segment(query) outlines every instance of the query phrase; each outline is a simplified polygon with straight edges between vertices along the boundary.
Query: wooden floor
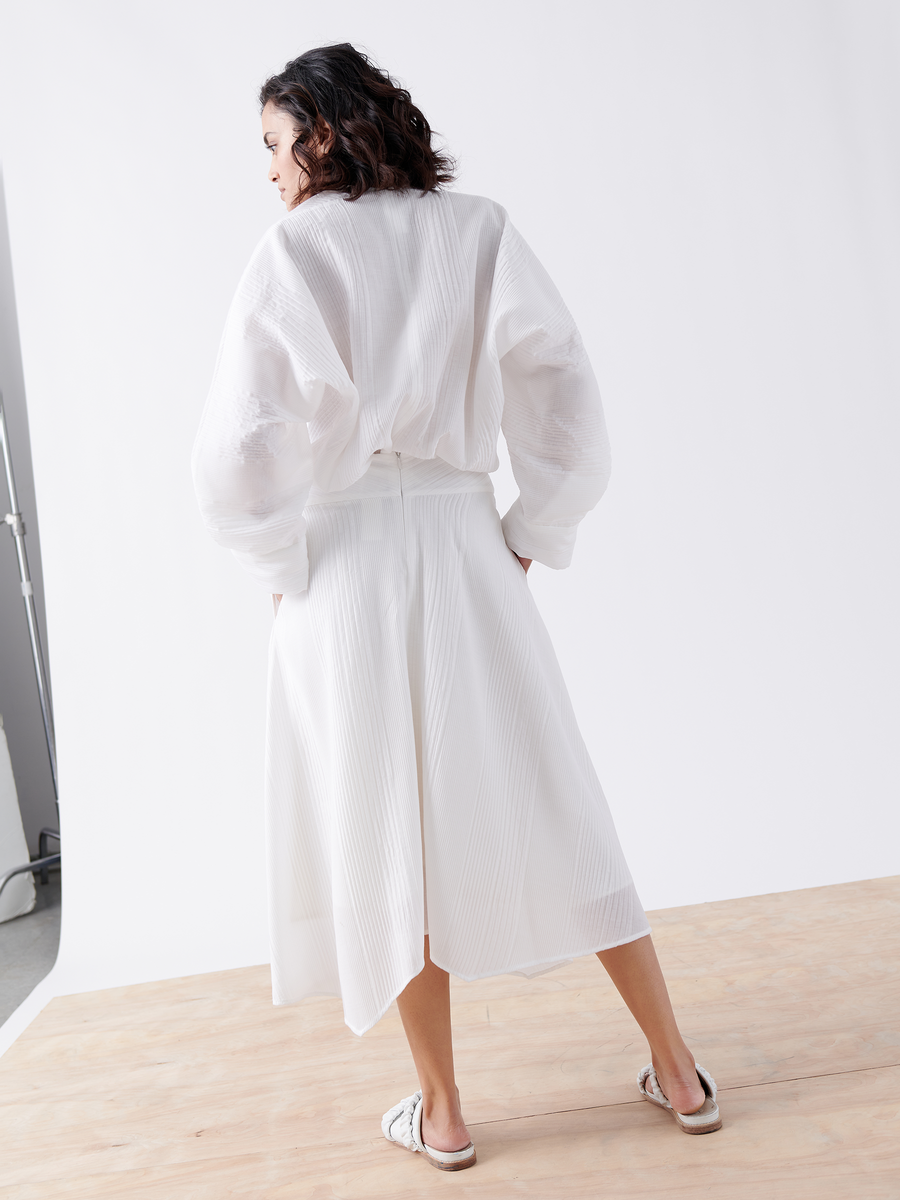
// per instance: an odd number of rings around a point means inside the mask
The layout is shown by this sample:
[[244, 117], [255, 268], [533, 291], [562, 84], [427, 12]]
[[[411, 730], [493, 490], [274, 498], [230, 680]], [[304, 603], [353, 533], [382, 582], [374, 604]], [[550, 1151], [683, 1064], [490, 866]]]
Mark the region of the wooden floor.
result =
[[395, 1008], [362, 1040], [343, 1027], [339, 1002], [319, 999], [288, 1009], [271, 1007], [267, 968], [252, 968], [55, 999], [0, 1062], [0, 1195], [5, 1200], [145, 1200], [223, 1200], [227, 1197], [304, 1200], [410, 1200], [449, 1195], [507, 1200], [516, 1197], [668, 1200], [709, 1195], [729, 1200], [900, 1200], [900, 877], [656, 912], [650, 918], [683, 1030], [697, 1057], [717, 1077], [725, 1128], [712, 1136], [686, 1137], [667, 1114], [638, 1099], [633, 1078], [649, 1057], [642, 1037], [594, 957], [533, 981], [509, 977], [453, 986], [459, 1083], [480, 1163], [461, 1174], [445, 1174], [380, 1137], [380, 1114], [417, 1086]]

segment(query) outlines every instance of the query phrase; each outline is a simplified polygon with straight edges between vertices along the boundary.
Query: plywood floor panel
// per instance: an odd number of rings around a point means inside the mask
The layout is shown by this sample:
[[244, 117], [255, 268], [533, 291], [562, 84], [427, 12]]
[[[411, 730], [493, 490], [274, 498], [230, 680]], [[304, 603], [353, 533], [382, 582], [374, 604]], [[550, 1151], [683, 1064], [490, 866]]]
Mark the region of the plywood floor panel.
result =
[[11, 1200], [51, 1197], [158, 1197], [175, 1200], [239, 1197], [430, 1197], [451, 1188], [462, 1196], [631, 1197], [648, 1187], [657, 1199], [726, 1191], [732, 1197], [900, 1198], [898, 1106], [900, 1075], [899, 878], [697, 906], [650, 915], [684, 1030], [720, 1083], [726, 1128], [708, 1137], [685, 1137], [667, 1115], [635, 1099], [634, 1074], [648, 1057], [641, 1035], [594, 957], [530, 982], [513, 977], [453, 984], [459, 1082], [481, 1159], [475, 1171], [444, 1175], [379, 1137], [380, 1112], [416, 1086], [396, 1009], [362, 1040], [344, 1028], [338, 1001], [319, 998], [289, 1009], [271, 1007], [267, 968], [252, 968], [56, 999], [0, 1061], [0, 1197]]
[[[741, 1089], [722, 1094], [722, 1106], [729, 1124], [718, 1134], [694, 1139], [681, 1134], [668, 1116], [640, 1102], [480, 1125], [472, 1129], [480, 1151], [477, 1170], [456, 1176], [442, 1175], [418, 1158], [367, 1134], [364, 1118], [333, 1120], [331, 1137], [311, 1146], [313, 1129], [303, 1128], [304, 1145], [292, 1145], [281, 1129], [282, 1145], [265, 1144], [276, 1133], [248, 1122], [238, 1130], [209, 1128], [202, 1133], [203, 1149], [166, 1162], [135, 1168], [123, 1157], [98, 1171], [87, 1157], [77, 1177], [64, 1168], [40, 1181], [22, 1181], [3, 1193], [11, 1200], [37, 1200], [41, 1198], [171, 1197], [212, 1200], [224, 1197], [291, 1197], [300, 1200], [390, 1198], [397, 1200], [427, 1199], [447, 1193], [493, 1200], [520, 1194], [548, 1198], [602, 1197], [606, 1200], [627, 1200], [650, 1184], [654, 1196], [674, 1199], [705, 1194], [725, 1194], [732, 1200], [800, 1200], [858, 1196], [865, 1200], [899, 1200], [896, 1142], [900, 1136], [900, 1102], [879, 1097], [898, 1093], [900, 1067]], [[240, 1145], [256, 1145], [255, 1152], [241, 1153], [232, 1139], [237, 1131]]]

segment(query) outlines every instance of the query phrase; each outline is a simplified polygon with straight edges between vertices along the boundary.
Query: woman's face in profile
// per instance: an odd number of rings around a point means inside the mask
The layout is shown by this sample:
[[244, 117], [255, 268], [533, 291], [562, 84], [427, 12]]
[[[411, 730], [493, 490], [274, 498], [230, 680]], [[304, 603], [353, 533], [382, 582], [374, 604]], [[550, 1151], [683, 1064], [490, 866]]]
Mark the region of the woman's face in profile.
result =
[[292, 156], [292, 146], [298, 135], [291, 118], [288, 114], [276, 108], [270, 102], [265, 105], [262, 115], [262, 128], [264, 141], [271, 153], [271, 159], [268, 171], [268, 178], [278, 186], [280, 195], [289, 211], [296, 207], [301, 175], [305, 174]]

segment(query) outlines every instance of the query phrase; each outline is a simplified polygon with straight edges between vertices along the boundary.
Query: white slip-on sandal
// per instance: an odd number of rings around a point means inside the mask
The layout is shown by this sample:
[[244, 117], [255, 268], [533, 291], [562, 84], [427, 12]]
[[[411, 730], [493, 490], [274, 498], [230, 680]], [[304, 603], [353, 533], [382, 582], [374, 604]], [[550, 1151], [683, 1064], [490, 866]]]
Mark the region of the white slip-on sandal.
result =
[[670, 1111], [681, 1129], [688, 1134], [701, 1134], [716, 1131], [723, 1126], [716, 1101], [717, 1089], [714, 1079], [706, 1070], [695, 1063], [697, 1074], [706, 1095], [705, 1101], [698, 1111], [688, 1114], [680, 1113], [673, 1109], [661, 1088], [652, 1063], [642, 1069], [637, 1078], [637, 1084], [643, 1098]]
[[384, 1114], [381, 1127], [385, 1138], [400, 1145], [413, 1152], [421, 1152], [438, 1170], [455, 1171], [465, 1169], [475, 1164], [476, 1156], [474, 1145], [470, 1142], [464, 1149], [454, 1152], [441, 1151], [428, 1146], [423, 1141], [421, 1135], [422, 1105], [422, 1092], [417, 1091]]

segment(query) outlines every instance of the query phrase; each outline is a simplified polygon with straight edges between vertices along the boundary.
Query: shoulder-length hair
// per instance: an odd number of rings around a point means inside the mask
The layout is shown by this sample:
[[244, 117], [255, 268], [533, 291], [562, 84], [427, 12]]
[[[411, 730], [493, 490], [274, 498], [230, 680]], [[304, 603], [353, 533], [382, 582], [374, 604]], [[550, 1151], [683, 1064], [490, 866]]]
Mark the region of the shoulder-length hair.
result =
[[303, 171], [297, 202], [323, 191], [346, 192], [348, 200], [355, 200], [368, 190], [396, 190], [414, 188], [427, 193], [454, 179], [454, 163], [451, 157], [432, 148], [432, 131], [422, 112], [413, 104], [409, 93], [348, 42], [313, 48], [288, 63], [282, 72], [267, 79], [259, 91], [261, 109], [268, 103], [292, 117], [297, 133], [292, 155]]

